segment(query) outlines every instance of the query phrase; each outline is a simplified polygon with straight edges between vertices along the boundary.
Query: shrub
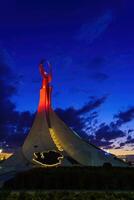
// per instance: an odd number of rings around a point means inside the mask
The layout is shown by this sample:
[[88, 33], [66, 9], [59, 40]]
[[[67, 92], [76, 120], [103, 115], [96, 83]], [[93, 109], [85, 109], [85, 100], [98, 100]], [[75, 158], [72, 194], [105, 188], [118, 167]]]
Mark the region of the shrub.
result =
[[16, 175], [13, 179], [10, 180], [5, 183], [3, 188], [6, 189], [33, 189], [31, 190], [38, 189], [42, 190], [45, 189], [47, 190], [52, 189], [58, 189], [67, 190], [65, 189], [77, 190], [81, 189], [82, 190], [133, 190], [134, 188], [134, 169], [132, 168], [117, 168], [109, 167], [111, 168], [99, 167], [59, 167], [57, 168], [36, 168], [29, 171], [20, 173]]

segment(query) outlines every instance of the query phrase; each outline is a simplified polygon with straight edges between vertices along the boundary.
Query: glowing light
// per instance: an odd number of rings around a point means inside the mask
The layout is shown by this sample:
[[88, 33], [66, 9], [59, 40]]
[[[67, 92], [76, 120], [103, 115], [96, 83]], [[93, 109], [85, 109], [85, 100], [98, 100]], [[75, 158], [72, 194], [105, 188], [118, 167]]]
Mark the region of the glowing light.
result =
[[[58, 162], [54, 164], [45, 164], [37, 160], [38, 156], [37, 158], [36, 151], [34, 154], [35, 160], [33, 157], [33, 161], [38, 164], [42, 166], [43, 167], [55, 167], [61, 164], [61, 160], [64, 158], [63, 155], [61, 155], [57, 158], [58, 160]], [[45, 152], [41, 152], [41, 158], [45, 158], [44, 157], [43, 153]], [[53, 150], [51, 150], [55, 152], [57, 151]], [[45, 151], [48, 153], [49, 153], [49, 151]]]
[[59, 151], [63, 151], [63, 150], [61, 146], [59, 140], [56, 136], [54, 130], [51, 128], [49, 128], [50, 134], [55, 144]]
[[2, 153], [3, 149], [0, 149], [0, 153]]

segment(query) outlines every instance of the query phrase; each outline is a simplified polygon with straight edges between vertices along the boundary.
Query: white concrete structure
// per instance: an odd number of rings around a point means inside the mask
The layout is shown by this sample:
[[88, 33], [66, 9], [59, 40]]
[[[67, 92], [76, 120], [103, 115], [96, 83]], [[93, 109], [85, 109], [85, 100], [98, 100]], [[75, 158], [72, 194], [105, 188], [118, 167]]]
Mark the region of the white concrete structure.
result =
[[[49, 125], [46, 118], [46, 111], [44, 106], [45, 96], [45, 90], [41, 88], [40, 93], [40, 99], [38, 108], [42, 107], [42, 110], [38, 109], [33, 125], [21, 149], [16, 154], [12, 156], [2, 165], [7, 167], [6, 168], [10, 165], [10, 169], [17, 170], [24, 169], [35, 166], [43, 166], [47, 167], [47, 164], [39, 163], [41, 162], [36, 162], [35, 158], [34, 153], [39, 152], [44, 152], [55, 151], [60, 153], [63, 157], [57, 165], [68, 166], [76, 165], [89, 166], [102, 166], [107, 163], [111, 164], [112, 166], [127, 167], [127, 163], [124, 162], [113, 155], [106, 152], [98, 148], [92, 144], [86, 142], [72, 131], [56, 114], [51, 108], [49, 111]], [[48, 167], [52, 167], [49, 164]]]

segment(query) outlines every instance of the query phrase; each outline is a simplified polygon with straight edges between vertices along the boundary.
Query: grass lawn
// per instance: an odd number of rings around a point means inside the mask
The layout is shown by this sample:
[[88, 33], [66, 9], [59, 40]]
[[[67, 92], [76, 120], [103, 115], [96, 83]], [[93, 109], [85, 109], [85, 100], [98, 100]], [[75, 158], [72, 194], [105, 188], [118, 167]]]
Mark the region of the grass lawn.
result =
[[134, 192], [100, 192], [76, 191], [1, 191], [0, 194], [0, 200], [134, 200]]

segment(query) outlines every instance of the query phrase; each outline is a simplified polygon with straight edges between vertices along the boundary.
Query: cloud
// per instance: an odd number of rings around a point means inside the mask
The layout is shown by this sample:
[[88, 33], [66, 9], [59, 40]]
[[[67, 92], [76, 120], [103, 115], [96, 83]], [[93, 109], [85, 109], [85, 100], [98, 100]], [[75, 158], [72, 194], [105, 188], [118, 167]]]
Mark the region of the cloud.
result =
[[119, 138], [119, 137], [123, 137], [127, 134], [126, 133], [119, 129], [116, 129], [110, 126], [111, 125], [105, 125], [105, 124], [99, 128], [96, 132], [95, 134], [96, 138], [96, 140], [101, 140], [103, 139], [107, 141]]
[[81, 108], [82, 109], [77, 110], [77, 114], [80, 115], [84, 114], [93, 110], [101, 106], [105, 101], [107, 97], [105, 95], [104, 97], [98, 98], [99, 99], [94, 98], [91, 100]]
[[120, 147], [124, 147], [127, 143], [128, 144], [134, 145], [134, 138], [130, 138], [132, 139], [128, 139], [124, 142], [121, 142], [120, 145]]
[[111, 23], [113, 19], [113, 15], [111, 11], [112, 10], [109, 10], [107, 11], [97, 19], [94, 22], [90, 23], [86, 23], [82, 25], [76, 37], [77, 40], [87, 42], [85, 43], [89, 44], [93, 43], [95, 39], [96, 39], [104, 32], [105, 32]]
[[[16, 94], [17, 90], [16, 86], [9, 83], [8, 80], [5, 80], [5, 81], [1, 79], [0, 80], [1, 91], [0, 94], [0, 100], [4, 101], [2, 100], [9, 98], [15, 94]], [[1, 69], [1, 64], [0, 67]], [[2, 74], [1, 75], [2, 77]]]
[[1, 89], [0, 96], [0, 109], [1, 113], [0, 118], [0, 138], [2, 138], [7, 135], [7, 134], [9, 131], [9, 125], [8, 125], [13, 116], [13, 114], [15, 111], [15, 105], [10, 99], [15, 93], [16, 95], [17, 90], [16, 86], [12, 83], [12, 77], [14, 77], [14, 74], [10, 67], [8, 65], [6, 61], [6, 60], [5, 56], [4, 51], [0, 51], [0, 71], [1, 75], [0, 80]]
[[60, 118], [70, 127], [79, 134], [81, 135], [84, 134], [83, 128], [85, 127], [85, 120], [82, 116], [81, 118], [77, 113], [77, 110], [75, 108], [71, 107], [70, 108], [64, 109], [57, 108], [55, 111]]
[[[103, 104], [106, 99], [106, 97], [102, 97], [97, 99], [97, 98], [93, 97], [95, 98], [93, 98], [81, 108], [80, 109], [76, 109], [72, 107], [70, 107], [66, 109], [57, 108], [55, 111], [58, 115], [68, 126], [72, 128], [79, 134], [83, 137], [88, 137], [85, 131], [84, 130], [87, 125], [86, 126], [87, 121], [91, 123], [92, 120], [96, 120], [95, 119], [97, 116], [96, 112], [91, 112], [94, 110], [98, 108]], [[84, 115], [88, 113], [90, 113], [90, 116], [86, 117]]]
[[12, 115], [12, 117], [9, 122], [7, 128], [9, 129], [7, 133], [6, 131], [6, 138], [5, 136], [6, 141], [10, 147], [14, 148], [22, 145], [28, 133], [29, 132], [33, 122], [35, 115], [35, 113], [33, 114], [28, 111], [22, 112], [16, 112], [18, 111], [14, 112], [13, 110]]
[[115, 126], [113, 126], [113, 122], [109, 123], [111, 124], [107, 124], [103, 123], [98, 126], [97, 127], [95, 131], [94, 130], [94, 134], [90, 135], [89, 136], [89, 141], [97, 146], [98, 146], [102, 147], [106, 149], [111, 148], [115, 148], [116, 146], [115, 144], [114, 146], [114, 141], [118, 140], [118, 138], [122, 138], [122, 137], [126, 136], [126, 133]]
[[[114, 145], [114, 141], [118, 141], [119, 138], [123, 138], [127, 141], [119, 143], [117, 144], [119, 144], [118, 148], [125, 146], [127, 144], [134, 144], [134, 140], [131, 135], [127, 136], [128, 133], [127, 133], [119, 128], [119, 126], [114, 122], [109, 123], [111, 124], [101, 123], [99, 126], [97, 118], [98, 116], [98, 112], [94, 110], [100, 107], [104, 102], [106, 97], [102, 97], [102, 98], [94, 100], [95, 101], [90, 101], [81, 108], [80, 109], [76, 109], [72, 107], [65, 109], [59, 109], [59, 108], [55, 110], [59, 117], [70, 127], [75, 131], [84, 139], [97, 146], [99, 146], [105, 148], [116, 148], [117, 146], [118, 145]], [[134, 130], [130, 130], [129, 133], [130, 133]]]
[[121, 125], [129, 122], [133, 120], [134, 118], [134, 107], [132, 107], [130, 108], [125, 111], [121, 111], [113, 117], [117, 119], [116, 123], [118, 126], [122, 126]]
[[106, 149], [107, 148], [112, 148], [113, 142], [106, 140], [100, 140], [93, 138], [89, 136], [89, 141], [93, 144], [99, 147], [102, 147]]
[[84, 105], [79, 109], [76, 109], [72, 107], [66, 109], [62, 109], [58, 108], [55, 110], [59, 117], [70, 127], [75, 131], [83, 138], [88, 141], [89, 141], [93, 144], [106, 148], [112, 148], [114, 143], [115, 142], [111, 140], [115, 140], [121, 137], [127, 136], [126, 135], [126, 133], [118, 128], [114, 122], [112, 122], [109, 124], [101, 123], [99, 126], [98, 123], [97, 119], [98, 115], [98, 111], [94, 111], [101, 106], [105, 101], [107, 97], [103, 97], [99, 98], [92, 97], [92, 98], [89, 102]]
[[32, 125], [33, 120], [35, 115], [35, 113], [33, 114], [28, 111], [24, 111], [26, 112], [20, 112], [18, 118], [17, 122], [18, 122], [16, 127], [16, 131], [18, 132], [25, 133], [23, 134], [28, 133], [29, 130]]
[[16, 106], [15, 105], [11, 100], [11, 98], [12, 96], [17, 94], [17, 85], [15, 84], [18, 80], [18, 76], [17, 76], [9, 65], [8, 63], [8, 59], [6, 59], [6, 55], [5, 51], [1, 50], [0, 53], [0, 74], [1, 72], [0, 81], [0, 87], [1, 85], [0, 92], [0, 113], [1, 111], [0, 120], [0, 139], [8, 138], [10, 136], [9, 135], [21, 133], [25, 133], [31, 125], [31, 122], [33, 118], [33, 116], [31, 113], [27, 112], [23, 112], [21, 113], [16, 110]]

